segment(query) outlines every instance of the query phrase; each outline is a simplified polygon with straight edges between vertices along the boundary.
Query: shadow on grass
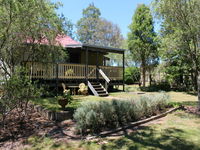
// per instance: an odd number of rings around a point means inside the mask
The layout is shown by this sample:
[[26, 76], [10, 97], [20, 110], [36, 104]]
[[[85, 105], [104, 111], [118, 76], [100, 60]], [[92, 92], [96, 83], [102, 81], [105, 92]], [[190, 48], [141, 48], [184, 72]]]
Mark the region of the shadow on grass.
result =
[[172, 90], [170, 89], [164, 89], [152, 87], [140, 87], [139, 89], [144, 92], [158, 92], [162, 91], [169, 92]]
[[174, 128], [170, 128], [162, 130], [159, 132], [154, 129], [150, 127], [143, 127], [143, 129], [139, 131], [137, 131], [129, 135], [125, 135], [125, 137], [115, 140], [109, 141], [109, 144], [105, 145], [102, 145], [102, 149], [104, 150], [109, 149], [120, 149], [125, 148], [129, 150], [152, 149], [173, 150], [195, 150], [200, 149], [200, 145], [196, 145], [192, 142], [189, 142], [185, 136], [184, 138], [184, 133], [185, 135], [186, 131], [180, 129]]
[[187, 94], [194, 96], [198, 96], [198, 93], [196, 92], [187, 92]]
[[198, 106], [198, 101], [183, 101], [181, 102], [170, 102], [170, 105], [175, 106], [182, 106], [180, 105], [185, 106], [194, 106], [194, 107]]
[[198, 101], [185, 101], [181, 102], [183, 104], [181, 105], [188, 106], [197, 106], [198, 105]]
[[[53, 97], [49, 97], [47, 98], [43, 98], [32, 100], [34, 103], [42, 106], [49, 110], [56, 111], [60, 111], [62, 110], [60, 105], [59, 105], [57, 100]], [[65, 109], [66, 111], [70, 111], [74, 112], [76, 108], [77, 110], [78, 106], [80, 106], [81, 100], [81, 99], [74, 98], [70, 104], [67, 104]]]

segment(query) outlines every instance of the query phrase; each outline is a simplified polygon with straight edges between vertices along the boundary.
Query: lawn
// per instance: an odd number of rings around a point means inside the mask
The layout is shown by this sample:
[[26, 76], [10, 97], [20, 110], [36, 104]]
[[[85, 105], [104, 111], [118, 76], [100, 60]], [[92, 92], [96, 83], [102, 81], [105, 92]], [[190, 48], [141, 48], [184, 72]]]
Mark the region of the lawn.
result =
[[[40, 105], [48, 109], [48, 110], [59, 111], [61, 110], [61, 106], [58, 103], [56, 99], [57, 98], [51, 97], [47, 98], [41, 98], [32, 100], [33, 103], [36, 104]], [[80, 107], [81, 102], [87, 101], [106, 100], [104, 97], [88, 96], [72, 96], [73, 98], [72, 102], [66, 106], [67, 108], [72, 109], [76, 109], [79, 105]]]
[[133, 133], [127, 134], [125, 132], [124, 136], [118, 137], [101, 138], [94, 142], [82, 141], [55, 142], [53, 139], [47, 138], [43, 138], [35, 137], [29, 138], [28, 143], [33, 145], [27, 149], [37, 150], [35, 149], [69, 149], [74, 150], [78, 149], [83, 150], [118, 150], [116, 149], [123, 150], [181, 150], [199, 150], [200, 148], [199, 141], [200, 143], [200, 118], [191, 114], [186, 113], [182, 111], [178, 111], [168, 115], [164, 118], [145, 124], [132, 132]]
[[[200, 116], [196, 116], [192, 114], [189, 114], [183, 111], [177, 111], [171, 114], [170, 114], [163, 118], [142, 125], [136, 128], [131, 129], [129, 132], [124, 131], [124, 134], [120, 136], [113, 136], [105, 138], [101, 138], [96, 141], [62, 141], [57, 141], [56, 139], [52, 139], [48, 137], [31, 137], [27, 140], [27, 144], [32, 145], [26, 149], [69, 149], [74, 150], [78, 149], [83, 150], [111, 150], [115, 149], [134, 150], [180, 150], [200, 150]], [[186, 105], [193, 106], [197, 104], [197, 96], [185, 93], [186, 92], [177, 92], [171, 91], [167, 92], [170, 96], [170, 100], [173, 102], [177, 102]], [[131, 98], [140, 96], [142, 94], [137, 94], [137, 92], [141, 93], [136, 86], [129, 86], [129, 90], [126, 92], [115, 92], [110, 94], [110, 97]], [[81, 102], [88, 100], [90, 101], [95, 100], [105, 100], [105, 98], [100, 98], [92, 96], [74, 96], [74, 101], [68, 106], [70, 107], [77, 108]], [[51, 104], [51, 108], [54, 109], [54, 104], [57, 105], [54, 98], [52, 100], [54, 103]], [[158, 92], [144, 92], [150, 94], [154, 94]], [[44, 98], [41, 103], [45, 103]]]
[[[139, 87], [136, 85], [127, 85], [125, 89], [126, 89], [126, 92], [118, 91], [120, 92], [113, 92], [109, 93], [109, 97], [98, 97], [90, 95], [91, 96], [82, 96], [78, 95], [76, 96], [72, 96], [73, 98], [72, 103], [67, 105], [68, 108], [71, 109], [75, 109], [80, 106], [81, 103], [87, 101], [110, 100], [114, 98], [127, 99], [136, 99], [140, 96], [146, 94], [155, 94], [159, 92], [146, 92], [140, 91]], [[180, 104], [187, 105], [191, 105], [193, 106], [197, 104], [197, 97], [196, 95], [188, 94], [184, 92], [179, 92], [169, 91], [171, 92], [166, 92], [169, 94], [171, 103], [172, 102], [176, 102]], [[60, 111], [61, 109], [61, 108], [57, 102], [58, 101], [54, 98], [42, 98], [38, 99], [32, 100], [33, 103], [41, 105], [50, 110], [56, 111]], [[119, 87], [120, 91], [122, 88], [123, 87]]]

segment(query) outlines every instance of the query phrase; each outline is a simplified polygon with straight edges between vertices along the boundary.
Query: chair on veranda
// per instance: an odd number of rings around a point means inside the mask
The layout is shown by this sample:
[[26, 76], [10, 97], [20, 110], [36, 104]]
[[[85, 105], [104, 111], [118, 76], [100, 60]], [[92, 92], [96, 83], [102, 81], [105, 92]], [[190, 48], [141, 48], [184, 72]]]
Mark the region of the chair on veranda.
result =
[[82, 83], [78, 85], [80, 86], [79, 87], [78, 94], [81, 95], [87, 95], [88, 94], [88, 90], [87, 86], [83, 83]]
[[63, 93], [68, 93], [70, 91], [68, 90], [67, 90], [66, 86], [63, 82], [62, 85], [63, 89]]

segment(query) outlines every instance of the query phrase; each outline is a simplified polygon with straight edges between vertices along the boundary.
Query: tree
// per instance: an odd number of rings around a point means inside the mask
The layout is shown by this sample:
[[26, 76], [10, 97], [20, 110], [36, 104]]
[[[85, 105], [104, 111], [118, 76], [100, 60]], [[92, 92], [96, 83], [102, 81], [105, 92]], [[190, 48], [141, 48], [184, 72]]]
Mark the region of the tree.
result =
[[128, 47], [131, 51], [133, 58], [134, 61], [139, 63], [141, 67], [142, 73], [143, 86], [145, 86], [146, 74], [147, 69], [152, 65], [158, 63], [157, 46], [158, 45], [155, 39], [156, 39], [156, 33], [154, 32], [153, 19], [149, 7], [148, 7], [143, 4], [138, 6], [132, 19], [132, 22], [129, 27], [130, 28], [130, 32], [128, 34]]
[[[4, 91], [0, 98], [0, 119], [2, 116], [2, 120], [3, 126], [5, 125], [5, 121], [7, 116], [14, 110], [15, 110], [15, 117], [18, 117], [18, 120], [22, 122], [26, 118], [28, 114], [27, 113], [28, 102], [32, 99], [39, 97], [41, 93], [41, 89], [37, 88], [37, 85], [32, 83], [29, 78], [30, 77], [26, 76], [24, 70], [21, 69], [23, 68], [18, 68], [20, 69], [16, 69], [15, 73], [12, 75], [6, 83], [2, 85], [3, 91]], [[11, 122], [6, 122], [9, 123]]]
[[[123, 48], [124, 40], [122, 35], [121, 32], [120, 28], [115, 24], [105, 19], [101, 18], [100, 18], [98, 22], [97, 28], [97, 32], [94, 33], [95, 40], [95, 44], [97, 45], [109, 47], [122, 48]], [[109, 52], [108, 57], [112, 60], [110, 61], [111, 65], [117, 64], [118, 66], [121, 65], [122, 65], [122, 55], [120, 54], [116, 54], [110, 53]]]
[[140, 69], [137, 67], [127, 67], [125, 70], [125, 79], [124, 79], [126, 84], [134, 84], [135, 82], [139, 82], [140, 80]]
[[94, 4], [90, 4], [87, 8], [83, 10], [83, 17], [78, 21], [77, 26], [77, 32], [79, 41], [80, 41], [83, 43], [98, 45], [104, 46], [108, 46], [113, 47], [120, 48], [122, 44], [123, 38], [121, 34], [120, 28], [115, 24], [105, 19], [101, 18], [100, 19], [101, 14], [99, 9], [94, 6]]
[[[80, 42], [88, 44], [104, 46], [109, 47], [122, 48], [123, 42], [124, 40], [120, 29], [117, 24], [112, 23], [112, 22], [107, 20], [103, 18], [101, 18], [101, 13], [99, 9], [94, 6], [94, 4], [90, 4], [87, 8], [83, 10], [83, 16], [77, 23], [77, 32], [78, 38]], [[121, 55], [114, 55], [111, 53], [109, 53], [108, 57], [112, 59], [111, 64], [122, 64], [122, 60]]]
[[89, 6], [85, 9], [83, 9], [83, 14], [82, 12], [83, 17], [77, 22], [77, 33], [79, 41], [81, 41], [83, 43], [91, 44], [95, 44], [95, 40], [93, 39], [95, 39], [94, 34], [95, 33], [97, 29], [96, 27], [98, 23], [100, 15], [101, 15], [100, 10], [93, 5], [95, 4], [89, 4]]
[[197, 78], [199, 73], [200, 67], [200, 49], [199, 44], [200, 38], [200, 1], [198, 0], [155, 0], [154, 9], [158, 18], [162, 20], [161, 39], [161, 52], [163, 57], [169, 64], [172, 62], [176, 62], [177, 69], [181, 71], [182, 77], [185, 73], [185, 76], [184, 82], [187, 82], [189, 76], [191, 77], [192, 85], [197, 91]]
[[103, 46], [119, 48], [121, 48], [123, 40], [123, 36], [122, 36], [120, 28], [115, 24], [105, 19], [101, 18], [98, 21], [98, 23], [96, 27], [97, 32], [94, 33], [95, 40], [95, 44]]
[[200, 111], [200, 75], [198, 78], [198, 108]]
[[[16, 66], [20, 65], [21, 60], [26, 57], [26, 61], [35, 60], [33, 61], [42, 60], [55, 60], [62, 53], [61, 49], [57, 49], [56, 47], [52, 46], [55, 41], [54, 40], [57, 35], [62, 33], [62, 23], [60, 18], [56, 14], [55, 10], [59, 5], [51, 3], [47, 0], [28, 0], [24, 1], [24, 0], [19, 1], [11, 0], [0, 0], [0, 44], [0, 69], [3, 70], [4, 77], [10, 77], [14, 74]], [[44, 40], [48, 38], [49, 44], [48, 48], [37, 44], [29, 44], [29, 46], [26, 45], [27, 39], [33, 43]]]
[[[1, 73], [4, 77], [3, 84], [1, 84], [1, 89], [3, 86], [3, 95], [0, 99], [0, 112], [3, 116], [3, 120], [5, 119], [5, 115], [9, 114], [13, 110], [19, 112], [19, 117], [22, 122], [26, 115], [26, 111], [27, 105], [29, 100], [39, 94], [38, 88], [34, 85], [26, 75], [26, 72], [22, 69], [21, 64], [22, 60], [27, 61], [56, 61], [64, 53], [61, 47], [55, 46], [55, 37], [63, 33], [63, 23], [61, 19], [56, 15], [55, 9], [59, 6], [56, 4], [54, 4], [47, 0], [0, 0], [0, 67]], [[48, 45], [33, 44], [35, 43], [39, 43], [44, 40], [48, 40]], [[17, 68], [20, 68], [18, 73]]]
[[71, 22], [72, 21], [67, 18], [66, 18], [62, 13], [60, 18], [61, 20], [61, 29], [63, 30], [64, 34], [68, 35], [69, 36], [73, 39], [75, 38], [74, 26], [75, 25]]

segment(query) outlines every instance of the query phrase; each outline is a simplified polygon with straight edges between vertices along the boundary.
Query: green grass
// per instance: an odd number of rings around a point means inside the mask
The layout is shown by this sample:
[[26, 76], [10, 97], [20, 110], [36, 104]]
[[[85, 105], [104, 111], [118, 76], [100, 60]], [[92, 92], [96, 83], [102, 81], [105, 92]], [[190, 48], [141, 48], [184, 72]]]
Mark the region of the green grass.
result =
[[125, 134], [121, 137], [103, 138], [95, 142], [72, 141], [67, 142], [57, 142], [52, 139], [48, 138], [33, 137], [28, 139], [28, 143], [32, 145], [30, 149], [34, 150], [39, 149], [69, 149], [74, 150], [78, 149], [83, 150], [123, 150], [178, 150], [199, 150], [200, 148], [199, 141], [200, 143], [200, 118], [191, 114], [188, 114], [182, 111], [177, 111], [176, 113], [170, 114], [166, 117], [159, 121], [154, 121], [148, 125], [142, 126], [137, 130], [129, 134]]
[[[48, 138], [34, 137], [30, 137], [27, 142], [32, 146], [27, 149], [37, 150], [35, 149], [54, 149], [85, 150], [200, 150], [200, 117], [190, 114], [186, 113], [183, 111], [177, 111], [162, 118], [149, 123], [140, 127], [136, 130], [129, 134], [125, 132], [123, 136], [116, 137], [102, 138], [95, 142], [78, 141], [58, 142], [53, 139]], [[183, 92], [167, 92], [171, 98], [171, 102], [179, 103], [185, 105], [196, 106], [197, 102], [197, 96], [188, 94]], [[132, 92], [140, 92], [136, 86], [127, 86], [130, 88], [129, 92], [125, 92], [111, 93], [110, 96], [115, 97], [128, 98], [137, 97], [138, 95]], [[74, 99], [75, 99], [69, 106], [75, 108], [79, 106], [81, 102], [88, 100], [105, 100], [105, 98], [100, 98], [92, 96], [75, 96]], [[158, 92], [146, 92], [149, 94], [154, 94]]]
[[[174, 102], [185, 105], [190, 105], [195, 106], [197, 103], [197, 96], [185, 93], [186, 92], [176, 92], [172, 91], [170, 92], [166, 92], [168, 93], [170, 97], [172, 102]], [[137, 98], [144, 94], [138, 94], [136, 93], [141, 93], [138, 86], [136, 85], [126, 85], [126, 92], [121, 92], [123, 91], [118, 92], [114, 92], [110, 93], [109, 94], [111, 98], [110, 99], [115, 98], [125, 98], [123, 99]], [[73, 100], [72, 103], [67, 105], [68, 108], [71, 109], [76, 109], [79, 105], [80, 107], [81, 102], [87, 101], [102, 100], [110, 100], [108, 99], [110, 98], [91, 96], [73, 96]], [[33, 101], [33, 103], [41, 105], [50, 110], [58, 111], [62, 109], [61, 108], [58, 104], [56, 99], [54, 98], [41, 98]], [[155, 94], [159, 92], [141, 92], [143, 93], [150, 94]], [[122, 90], [122, 86], [120, 86], [119, 89]]]
[[[197, 95], [191, 94], [189, 94], [185, 92], [181, 92], [170, 91], [165, 93], [168, 93], [170, 97], [170, 101], [172, 102], [176, 102], [181, 104], [184, 105], [188, 105], [193, 106], [197, 105]], [[116, 92], [110, 93], [110, 96], [114, 97], [125, 98], [138, 98], [136, 97], [143, 95], [141, 94], [137, 94], [137, 93], [154, 94], [159, 93], [157, 92], [144, 92], [140, 91], [139, 87], [137, 86], [139, 85], [126, 85], [125, 90], [126, 92]], [[122, 90], [122, 86], [120, 86], [119, 89]], [[126, 91], [126, 89], [127, 89], [129, 90]]]
[[[49, 110], [55, 111], [59, 111], [61, 110], [61, 106], [58, 103], [56, 99], [57, 98], [52, 97], [50, 98], [41, 98], [33, 100], [31, 101], [35, 104], [41, 105], [42, 106], [48, 109]], [[100, 100], [104, 100], [106, 99], [102, 97], [90, 96], [72, 96], [73, 98], [72, 103], [68, 104], [66, 107], [69, 109], [76, 109], [79, 105], [80, 107], [81, 102], [88, 101]]]

